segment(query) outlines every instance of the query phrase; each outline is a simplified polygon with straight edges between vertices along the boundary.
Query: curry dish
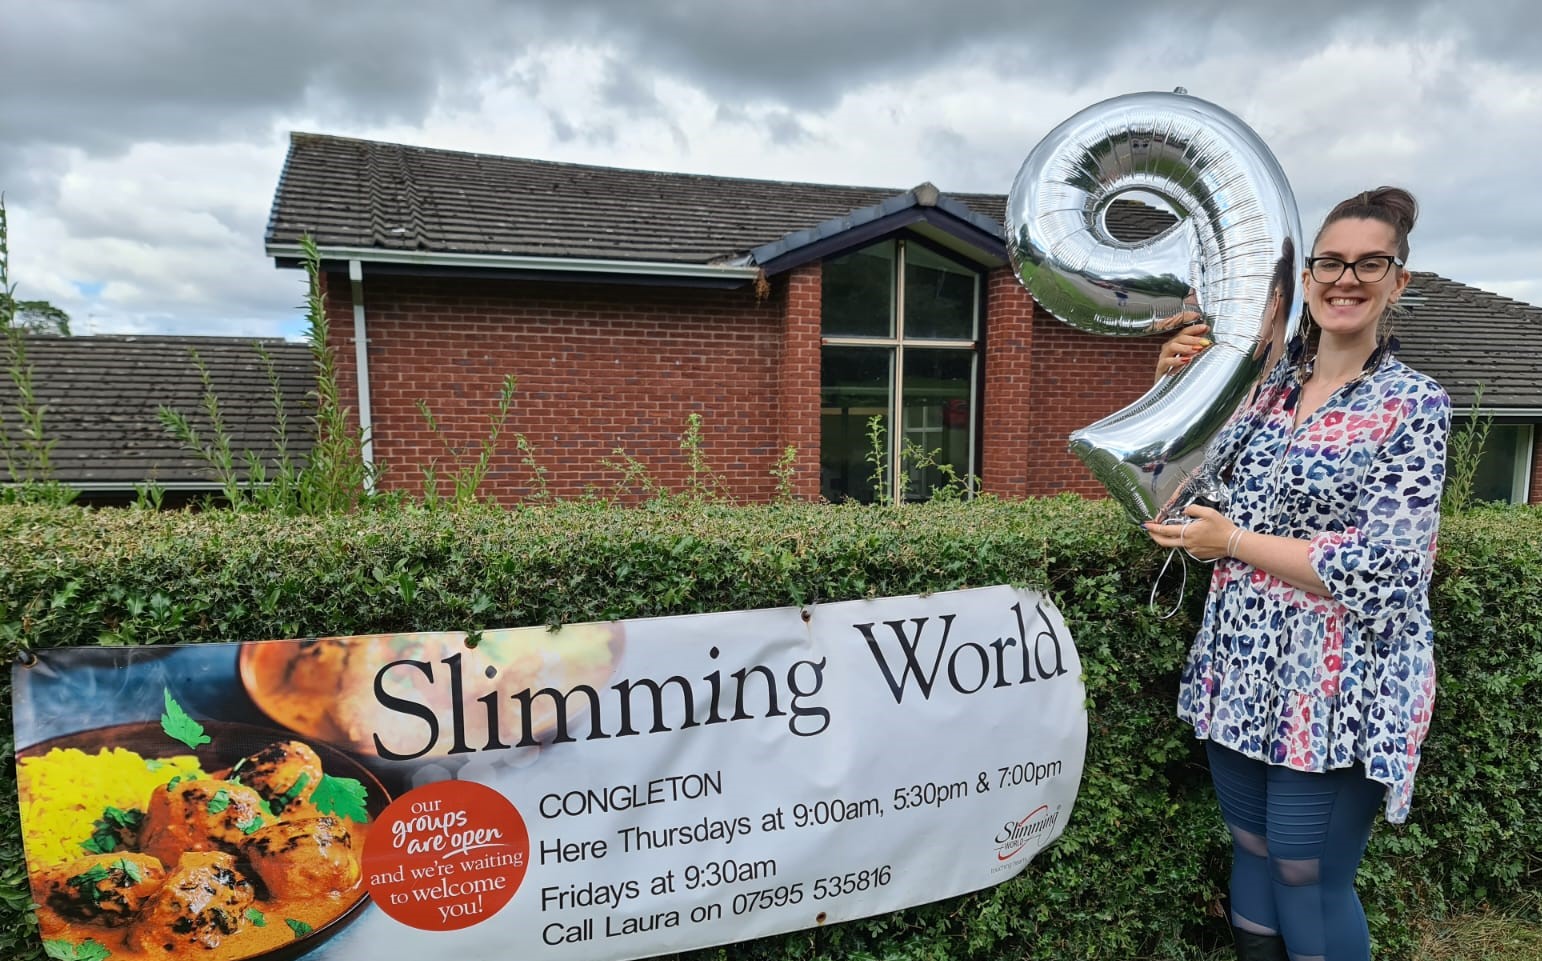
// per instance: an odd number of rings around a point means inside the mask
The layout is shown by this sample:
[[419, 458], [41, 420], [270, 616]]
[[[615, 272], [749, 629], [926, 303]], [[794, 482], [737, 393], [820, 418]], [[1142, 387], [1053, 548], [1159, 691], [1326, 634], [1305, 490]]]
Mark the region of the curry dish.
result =
[[[420, 751], [428, 730], [422, 717], [386, 708], [376, 692], [424, 707], [447, 727], [459, 699], [464, 706], [498, 700], [506, 728], [488, 732], [483, 708], [467, 711], [466, 734], [471, 743], [517, 740], [526, 723], [538, 738], [548, 735], [559, 720], [547, 698], [538, 699], [532, 718], [522, 718], [508, 695], [521, 690], [549, 687], [564, 691], [578, 685], [600, 686], [611, 676], [624, 645], [623, 625], [613, 622], [568, 625], [556, 630], [539, 627], [487, 631], [477, 647], [468, 646], [464, 633], [447, 632], [312, 639], [300, 642], [259, 642], [243, 645], [238, 662], [242, 683], [254, 703], [276, 723], [300, 735], [368, 755], [377, 755], [381, 745], [405, 754]], [[423, 755], [442, 758], [451, 752], [452, 738], [441, 737]], [[568, 721], [577, 724], [580, 716], [575, 705]], [[417, 668], [400, 666], [410, 660]]]
[[314, 750], [300, 741], [276, 742], [211, 776], [174, 779], [153, 789], [135, 826], [119, 826], [114, 851], [89, 855], [36, 872], [31, 879], [44, 941], [62, 939], [77, 944], [91, 939], [106, 948], [112, 961], [158, 961], [169, 958], [233, 961], [281, 948], [337, 919], [362, 898], [360, 859], [366, 826], [319, 810], [311, 797], [323, 779], [322, 762]]

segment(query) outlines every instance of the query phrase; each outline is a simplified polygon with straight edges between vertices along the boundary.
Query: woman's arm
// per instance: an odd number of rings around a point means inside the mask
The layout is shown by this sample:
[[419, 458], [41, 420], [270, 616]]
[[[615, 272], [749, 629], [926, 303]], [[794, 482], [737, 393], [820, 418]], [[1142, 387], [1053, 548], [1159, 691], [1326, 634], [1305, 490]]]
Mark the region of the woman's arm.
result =
[[1184, 549], [1194, 557], [1206, 561], [1229, 556], [1269, 573], [1303, 590], [1326, 596], [1330, 591], [1318, 574], [1310, 558], [1311, 541], [1244, 531], [1213, 508], [1192, 505], [1184, 510], [1189, 522], [1161, 525], [1150, 522], [1144, 525], [1155, 543], [1163, 547]]
[[1360, 498], [1344, 532], [1323, 532], [1308, 538], [1289, 538], [1243, 531], [1216, 510], [1195, 505], [1185, 509], [1189, 523], [1143, 525], [1159, 546], [1184, 549], [1201, 561], [1231, 556], [1309, 592], [1333, 597], [1366, 617], [1390, 616], [1405, 604], [1409, 595], [1427, 585], [1438, 523], [1446, 440], [1449, 429], [1449, 399], [1438, 387], [1428, 390], [1413, 389], [1382, 408], [1398, 410], [1398, 417], [1361, 482]]

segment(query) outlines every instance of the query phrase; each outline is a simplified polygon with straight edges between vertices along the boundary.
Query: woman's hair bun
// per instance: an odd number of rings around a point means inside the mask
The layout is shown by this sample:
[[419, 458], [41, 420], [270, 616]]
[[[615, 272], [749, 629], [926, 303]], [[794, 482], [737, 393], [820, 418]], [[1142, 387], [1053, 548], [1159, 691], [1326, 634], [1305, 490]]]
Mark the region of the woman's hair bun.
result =
[[1338, 203], [1324, 220], [1317, 237], [1331, 224], [1341, 219], [1369, 219], [1383, 222], [1393, 226], [1399, 257], [1406, 260], [1408, 256], [1408, 235], [1414, 227], [1418, 214], [1418, 205], [1411, 193], [1401, 187], [1383, 186], [1363, 191]]

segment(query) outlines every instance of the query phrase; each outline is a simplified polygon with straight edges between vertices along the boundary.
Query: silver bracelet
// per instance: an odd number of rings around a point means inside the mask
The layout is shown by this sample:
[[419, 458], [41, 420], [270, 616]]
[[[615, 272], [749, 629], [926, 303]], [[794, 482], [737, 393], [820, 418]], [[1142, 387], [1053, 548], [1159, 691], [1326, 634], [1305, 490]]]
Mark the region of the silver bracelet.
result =
[[1226, 554], [1231, 557], [1236, 557], [1236, 549], [1240, 544], [1244, 531], [1240, 526], [1235, 528], [1233, 533], [1228, 540]]

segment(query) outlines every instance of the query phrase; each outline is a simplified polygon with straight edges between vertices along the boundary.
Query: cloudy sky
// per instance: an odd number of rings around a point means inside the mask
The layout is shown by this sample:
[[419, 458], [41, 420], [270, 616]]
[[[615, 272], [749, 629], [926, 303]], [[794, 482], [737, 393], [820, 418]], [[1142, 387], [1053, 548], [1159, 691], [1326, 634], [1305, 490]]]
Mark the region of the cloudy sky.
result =
[[1542, 35], [1526, 0], [1253, 3], [1236, 0], [949, 0], [787, 0], [774, 4], [736, 0], [332, 0], [326, 4], [291, 0], [0, 0], [0, 182], [10, 219], [11, 276], [21, 299], [45, 299], [70, 312], [76, 333], [155, 333], [297, 336], [301, 331], [302, 275], [276, 269], [262, 251], [264, 228], [291, 130], [570, 162], [905, 189], [928, 179], [945, 191], [1006, 193], [1027, 152], [1059, 121], [1107, 96], [1180, 86], [1239, 115], [1265, 139], [1290, 177], [1308, 233], [1337, 198], [1383, 182], [1409, 186], [1424, 205], [1410, 266], [1542, 305]]

